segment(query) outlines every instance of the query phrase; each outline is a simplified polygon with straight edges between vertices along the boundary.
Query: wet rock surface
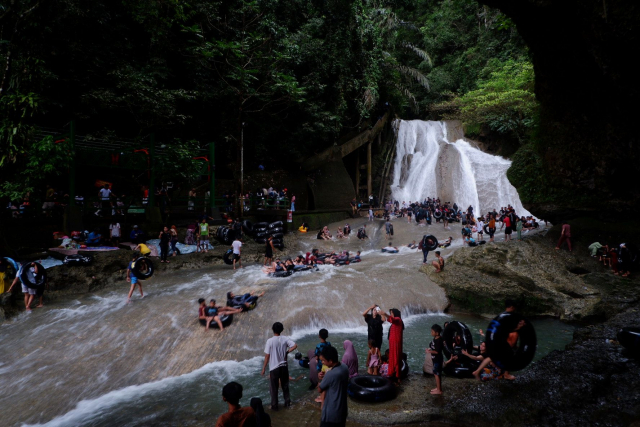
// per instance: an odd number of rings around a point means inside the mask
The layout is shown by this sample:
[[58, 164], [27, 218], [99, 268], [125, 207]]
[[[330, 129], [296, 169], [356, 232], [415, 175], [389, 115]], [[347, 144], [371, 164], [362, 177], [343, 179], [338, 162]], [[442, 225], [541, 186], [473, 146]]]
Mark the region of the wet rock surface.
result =
[[502, 311], [505, 299], [510, 298], [519, 301], [524, 315], [548, 315], [571, 321], [589, 321], [606, 318], [637, 304], [639, 295], [633, 280], [615, 276], [584, 251], [556, 251], [551, 239], [541, 234], [518, 241], [491, 243], [472, 248], [466, 247], [457, 251], [447, 259], [444, 272], [436, 273], [432, 266], [424, 266], [420, 269], [446, 290], [454, 308], [467, 310], [480, 314], [492, 314]]

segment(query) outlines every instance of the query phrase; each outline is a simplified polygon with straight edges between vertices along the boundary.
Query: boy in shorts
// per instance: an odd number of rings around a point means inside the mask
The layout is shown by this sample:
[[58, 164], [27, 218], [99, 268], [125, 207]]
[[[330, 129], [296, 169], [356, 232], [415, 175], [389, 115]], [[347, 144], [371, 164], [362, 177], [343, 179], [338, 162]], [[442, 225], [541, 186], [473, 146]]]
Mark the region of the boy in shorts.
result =
[[431, 394], [438, 395], [442, 394], [441, 381], [441, 375], [443, 367], [443, 341], [440, 335], [443, 329], [438, 325], [434, 324], [431, 329], [431, 335], [434, 337], [425, 353], [431, 354], [433, 365], [433, 372], [436, 382], [436, 388], [431, 390]]
[[132, 270], [134, 267], [135, 260], [137, 259], [137, 255], [135, 255], [129, 265], [127, 271], [127, 281], [131, 283], [131, 287], [128, 296], [127, 303], [129, 303], [132, 295], [136, 287], [136, 285], [139, 286], [141, 298], [144, 298], [143, 290], [142, 288], [142, 284], [136, 276]]
[[209, 240], [209, 232], [210, 232], [208, 223], [206, 222], [206, 218], [203, 218], [200, 224], [198, 224], [198, 239], [196, 252], [200, 251], [204, 252], [208, 252]]

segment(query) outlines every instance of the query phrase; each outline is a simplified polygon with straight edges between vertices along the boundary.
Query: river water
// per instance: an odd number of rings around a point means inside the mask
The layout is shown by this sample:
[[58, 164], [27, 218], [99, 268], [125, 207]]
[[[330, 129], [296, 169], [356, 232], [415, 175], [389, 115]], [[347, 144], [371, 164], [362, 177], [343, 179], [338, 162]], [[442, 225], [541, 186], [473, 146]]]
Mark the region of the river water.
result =
[[[422, 261], [422, 254], [404, 247], [395, 255], [380, 253], [379, 248], [385, 245], [383, 221], [369, 223], [370, 240], [358, 241], [353, 234], [349, 239], [329, 242], [315, 240], [315, 234], [300, 237], [299, 245], [301, 254], [317, 246], [321, 250], [363, 250], [362, 263], [341, 267], [323, 266], [317, 271], [298, 273], [283, 279], [267, 278], [255, 264], [234, 272], [227, 266], [215, 266], [199, 270], [187, 270], [156, 277], [144, 283], [145, 299], [134, 296], [132, 304], [125, 303], [128, 286], [123, 280], [122, 288], [85, 295], [23, 315], [0, 326], [0, 406], [0, 425], [94, 426], [211, 425], [226, 408], [221, 399], [221, 386], [234, 379], [245, 387], [243, 405], [254, 395], [269, 403], [268, 381], [260, 375], [265, 341], [270, 337], [272, 322], [281, 321], [285, 326], [284, 334], [292, 336], [303, 354], [317, 343], [317, 331], [323, 327], [330, 331], [329, 341], [342, 352], [342, 342], [347, 338], [354, 342], [363, 368], [366, 355], [366, 328], [361, 313], [374, 302], [386, 309], [400, 307], [406, 323], [405, 346], [412, 371], [420, 372], [431, 325], [453, 319], [462, 320], [470, 326], [478, 340], [477, 328], [486, 328], [487, 320], [472, 316], [443, 314], [448, 302], [443, 290], [418, 271]], [[232, 325], [223, 331], [205, 331], [197, 322], [197, 298], [223, 298], [228, 290], [238, 293], [253, 290], [267, 291], [255, 310], [237, 315]], [[554, 349], [561, 349], [572, 338], [572, 328], [554, 320], [534, 321], [539, 337], [538, 358]], [[393, 245], [402, 246], [426, 233], [435, 235], [440, 239], [460, 235], [459, 223], [446, 230], [441, 224], [417, 226], [396, 218]], [[295, 411], [277, 413], [278, 425], [292, 426], [318, 422], [317, 411], [305, 412], [307, 419], [295, 418]], [[293, 401], [309, 400], [308, 380], [303, 378], [291, 384]], [[292, 362], [289, 371], [296, 377], [307, 373]], [[442, 251], [446, 258], [461, 245], [457, 238], [451, 247]], [[354, 230], [367, 221], [358, 218], [350, 223]], [[344, 224], [331, 224], [331, 231]]]

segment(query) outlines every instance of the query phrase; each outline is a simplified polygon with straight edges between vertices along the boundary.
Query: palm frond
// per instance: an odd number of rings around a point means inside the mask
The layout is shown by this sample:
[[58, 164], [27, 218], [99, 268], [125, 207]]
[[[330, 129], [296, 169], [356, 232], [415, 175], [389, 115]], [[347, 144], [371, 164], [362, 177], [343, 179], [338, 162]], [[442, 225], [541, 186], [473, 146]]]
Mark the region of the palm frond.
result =
[[397, 64], [392, 64], [393, 69], [394, 68], [402, 74], [415, 80], [422, 86], [429, 90], [430, 90], [428, 78], [418, 70], [414, 68], [403, 65]]
[[410, 50], [411, 50], [423, 60], [427, 62], [429, 66], [432, 66], [432, 62], [430, 57], [427, 52], [417, 47], [410, 43], [406, 42], [402, 44], [402, 46]]
[[415, 97], [410, 90], [406, 87], [400, 84], [397, 83], [393, 85], [406, 97], [411, 101], [412, 105], [412, 109], [416, 114], [419, 113], [419, 106], [415, 98]]

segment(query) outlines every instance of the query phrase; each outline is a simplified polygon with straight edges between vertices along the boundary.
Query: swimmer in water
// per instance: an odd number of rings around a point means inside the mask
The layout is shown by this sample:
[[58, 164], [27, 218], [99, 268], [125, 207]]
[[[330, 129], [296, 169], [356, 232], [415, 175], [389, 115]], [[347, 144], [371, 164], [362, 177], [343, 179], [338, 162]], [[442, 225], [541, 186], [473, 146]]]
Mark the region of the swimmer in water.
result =
[[386, 252], [397, 252], [400, 250], [396, 247], [392, 246], [392, 242], [389, 242], [387, 247], [384, 247], [382, 250]]

